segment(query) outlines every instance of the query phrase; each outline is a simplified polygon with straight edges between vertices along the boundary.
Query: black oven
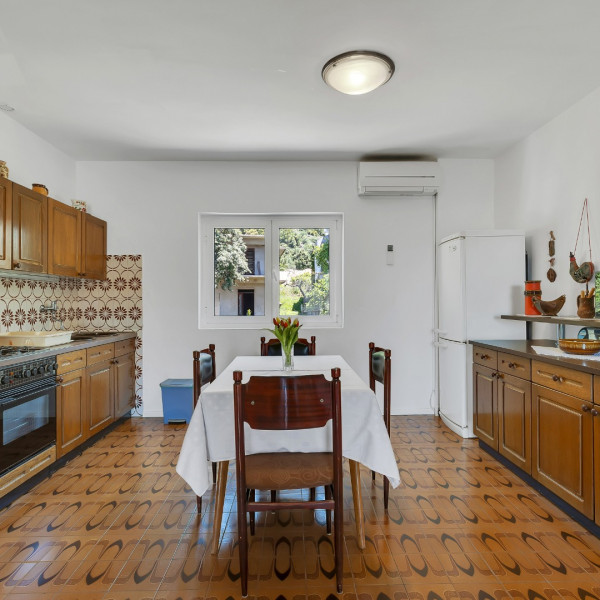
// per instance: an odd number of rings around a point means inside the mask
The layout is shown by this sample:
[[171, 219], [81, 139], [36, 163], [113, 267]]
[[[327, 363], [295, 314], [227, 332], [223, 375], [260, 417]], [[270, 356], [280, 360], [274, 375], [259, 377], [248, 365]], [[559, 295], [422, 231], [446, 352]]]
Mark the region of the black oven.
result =
[[6, 367], [0, 367], [0, 475], [38, 453], [56, 442], [56, 360], [54, 356]]

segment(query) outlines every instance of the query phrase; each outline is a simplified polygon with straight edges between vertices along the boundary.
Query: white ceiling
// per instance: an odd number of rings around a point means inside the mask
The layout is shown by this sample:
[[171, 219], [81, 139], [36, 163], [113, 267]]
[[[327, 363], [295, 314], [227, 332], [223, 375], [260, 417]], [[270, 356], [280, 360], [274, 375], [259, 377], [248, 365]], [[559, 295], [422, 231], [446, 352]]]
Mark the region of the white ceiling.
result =
[[[26, 0], [0, 0], [0, 101], [16, 108], [8, 115], [72, 157], [81, 160], [137, 160], [356, 159], [366, 156], [492, 157], [539, 127], [600, 85], [600, 1], [594, 0]], [[395, 60], [396, 72], [390, 83], [365, 96], [345, 96], [327, 87], [321, 80], [321, 68], [330, 57], [355, 48], [383, 52]]]

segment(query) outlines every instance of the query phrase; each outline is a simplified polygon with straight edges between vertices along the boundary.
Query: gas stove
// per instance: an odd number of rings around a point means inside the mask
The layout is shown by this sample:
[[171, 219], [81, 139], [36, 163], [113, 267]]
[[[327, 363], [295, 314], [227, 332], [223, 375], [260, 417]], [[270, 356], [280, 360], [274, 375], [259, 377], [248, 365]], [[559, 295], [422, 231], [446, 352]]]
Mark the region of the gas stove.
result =
[[[53, 378], [56, 374], [57, 364], [56, 355], [48, 355], [47, 348], [40, 348], [25, 346], [0, 346], [0, 396], [5, 390], [9, 390], [47, 378]], [[40, 354], [44, 352], [46, 356], [36, 358], [35, 354]]]

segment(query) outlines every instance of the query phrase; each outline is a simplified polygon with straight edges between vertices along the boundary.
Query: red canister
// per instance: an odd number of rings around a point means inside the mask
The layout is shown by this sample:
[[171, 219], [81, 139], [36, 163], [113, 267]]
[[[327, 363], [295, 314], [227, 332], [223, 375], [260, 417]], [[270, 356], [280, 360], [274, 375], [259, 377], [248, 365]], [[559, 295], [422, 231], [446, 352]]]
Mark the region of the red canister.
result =
[[532, 297], [535, 296], [541, 298], [542, 294], [541, 289], [541, 280], [532, 280], [528, 281], [525, 281], [525, 289], [524, 293], [525, 297], [525, 315], [541, 315], [540, 311], [535, 307], [532, 301]]

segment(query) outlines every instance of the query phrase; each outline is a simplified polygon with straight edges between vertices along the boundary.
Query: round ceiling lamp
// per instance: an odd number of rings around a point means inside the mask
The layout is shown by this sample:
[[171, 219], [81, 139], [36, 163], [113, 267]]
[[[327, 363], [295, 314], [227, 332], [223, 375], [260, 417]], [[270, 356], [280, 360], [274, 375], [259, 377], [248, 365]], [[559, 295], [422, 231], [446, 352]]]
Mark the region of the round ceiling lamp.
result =
[[393, 75], [395, 68], [393, 61], [385, 55], [371, 51], [360, 51], [356, 50], [341, 54], [329, 60], [322, 69], [322, 79], [332, 88], [340, 92], [351, 95], [358, 95], [370, 92], [386, 83]]

